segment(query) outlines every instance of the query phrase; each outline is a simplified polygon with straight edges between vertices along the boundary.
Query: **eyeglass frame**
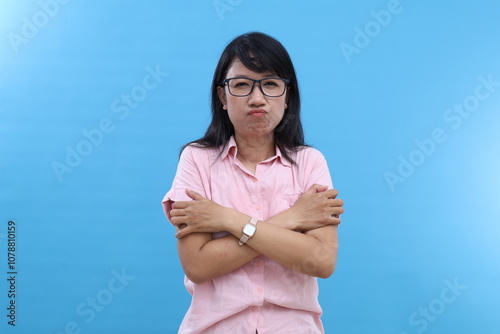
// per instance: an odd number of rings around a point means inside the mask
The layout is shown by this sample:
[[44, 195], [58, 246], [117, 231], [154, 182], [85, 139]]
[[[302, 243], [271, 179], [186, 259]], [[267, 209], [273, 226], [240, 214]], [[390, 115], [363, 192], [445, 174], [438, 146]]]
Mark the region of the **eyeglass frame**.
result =
[[[232, 93], [228, 85], [228, 90], [231, 95], [237, 97], [245, 97], [251, 95], [254, 89], [256, 83], [258, 83], [261, 91], [264, 96], [269, 97], [280, 97], [284, 95], [286, 91], [287, 88], [289, 87], [290, 81], [287, 79], [277, 77], [273, 77], [265, 78], [257, 80], [246, 77], [234, 77], [230, 78], [227, 78], [222, 81], [221, 85], [225, 86], [230, 80], [235, 79], [244, 79], [251, 80], [253, 83], [249, 93], [245, 95], [236, 95]], [[275, 96], [270, 96], [265, 93], [264, 92], [262, 87], [261, 82], [266, 80], [270, 80], [271, 79], [277, 79], [281, 80], [285, 83], [285, 87], [282, 94]]]

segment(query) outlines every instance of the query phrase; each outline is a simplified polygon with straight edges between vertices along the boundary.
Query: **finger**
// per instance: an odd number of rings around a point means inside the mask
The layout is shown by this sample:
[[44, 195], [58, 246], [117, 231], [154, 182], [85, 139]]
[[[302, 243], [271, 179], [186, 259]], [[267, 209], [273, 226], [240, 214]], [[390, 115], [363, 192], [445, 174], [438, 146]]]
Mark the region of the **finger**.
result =
[[325, 224], [322, 226], [332, 225], [336, 225], [340, 224], [341, 220], [340, 221], [340, 216], [335, 214], [331, 214], [331, 215], [324, 220], [323, 220], [322, 224]]
[[341, 207], [345, 204], [344, 203], [342, 199], [329, 199], [329, 201], [328, 202], [331, 207]]
[[340, 217], [336, 216], [334, 216], [329, 219], [329, 223], [332, 225], [339, 225], [341, 222]]
[[321, 195], [325, 196], [326, 198], [333, 199], [338, 195], [338, 190], [334, 189], [330, 189], [328, 190], [323, 192]]
[[333, 214], [338, 215], [344, 213], [344, 209], [342, 206], [338, 205], [336, 205], [336, 204], [340, 203], [335, 200], [329, 200], [330, 204], [330, 205], [327, 212], [331, 215]]
[[176, 232], [175, 237], [178, 239], [180, 239], [189, 234], [192, 232], [192, 227], [185, 224], [181, 224], [179, 227], [178, 231]]
[[315, 184], [311, 186], [303, 195], [309, 194], [313, 194], [316, 193], [316, 187], [317, 185]]
[[185, 231], [188, 229], [183, 229], [185, 230], [178, 231], [175, 235], [175, 236], [177, 239], [181, 239], [186, 235], [187, 235]]
[[329, 187], [321, 185], [317, 184], [313, 184], [304, 194], [313, 194], [324, 191]]
[[186, 189], [186, 194], [194, 200], [201, 200], [206, 199], [203, 196], [196, 192], [192, 190]]
[[170, 212], [170, 216], [173, 217], [178, 217], [185, 216], [185, 210], [181, 209], [172, 209]]
[[184, 216], [171, 216], [171, 223], [176, 226], [185, 225], [189, 222], [188, 218]]
[[333, 207], [331, 211], [333, 215], [338, 216], [343, 213], [344, 213], [344, 209], [341, 207]]
[[172, 206], [173, 209], [183, 209], [187, 207], [192, 202], [190, 201], [177, 201], [173, 203]]
[[323, 185], [316, 184], [312, 186], [315, 186], [315, 189], [317, 193], [326, 191], [327, 189], [328, 191], [328, 186], [324, 185]]

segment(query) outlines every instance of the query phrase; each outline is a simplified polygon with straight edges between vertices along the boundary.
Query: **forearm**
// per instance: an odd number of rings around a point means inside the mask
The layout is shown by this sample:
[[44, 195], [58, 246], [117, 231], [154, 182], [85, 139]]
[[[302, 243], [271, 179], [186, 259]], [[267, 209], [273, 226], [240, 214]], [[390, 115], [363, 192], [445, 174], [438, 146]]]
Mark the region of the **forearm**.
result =
[[248, 246], [239, 246], [238, 241], [234, 236], [230, 235], [216, 239], [212, 239], [211, 233], [193, 233], [178, 240], [178, 251], [182, 266], [188, 278], [195, 283], [200, 284], [208, 280], [222, 276], [231, 272], [239, 268], [259, 255], [260, 253]]
[[[257, 231], [245, 246], [238, 246], [238, 240], [242, 234], [243, 227], [249, 222], [250, 217], [233, 209], [219, 207], [217, 212], [210, 214], [205, 219], [199, 215], [210, 211], [203, 208], [195, 211], [193, 220], [185, 217], [190, 217], [189, 212], [179, 210], [171, 211], [174, 215], [172, 222], [178, 226], [186, 225], [176, 235], [179, 239], [178, 245], [181, 262], [186, 274], [193, 282], [198, 283], [224, 275], [242, 266], [260, 254], [264, 254], [281, 264], [296, 271], [316, 277], [328, 277], [333, 272], [337, 251], [336, 228], [331, 225], [325, 226], [326, 222], [304, 224], [303, 211], [289, 209], [265, 221], [258, 222]], [[212, 234], [208, 231], [227, 231], [232, 235], [217, 239], [212, 239]], [[189, 203], [181, 203], [177, 206], [187, 206], [193, 204]], [[210, 222], [210, 217], [219, 217]]]
[[[303, 233], [297, 232], [290, 229], [293, 227], [292, 218], [288, 212], [277, 215], [265, 221], [258, 222], [255, 234], [248, 240], [247, 245], [256, 251], [265, 255], [279, 263], [293, 270], [312, 276], [325, 278], [330, 276], [334, 271], [338, 245], [337, 236], [337, 227], [331, 225], [323, 227]], [[227, 229], [234, 237], [239, 238], [241, 235], [243, 227], [248, 221], [248, 216], [242, 214], [240, 219], [233, 218], [234, 223]]]

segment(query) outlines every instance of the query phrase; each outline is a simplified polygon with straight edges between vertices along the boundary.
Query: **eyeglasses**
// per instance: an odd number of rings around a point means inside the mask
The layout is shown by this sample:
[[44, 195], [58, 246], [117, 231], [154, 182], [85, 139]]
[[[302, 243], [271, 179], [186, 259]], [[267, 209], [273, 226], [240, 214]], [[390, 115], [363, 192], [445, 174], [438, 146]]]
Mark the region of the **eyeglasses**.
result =
[[231, 95], [239, 97], [243, 97], [247, 96], [251, 94], [256, 83], [258, 83], [261, 91], [265, 96], [270, 97], [277, 97], [281, 96], [285, 93], [286, 89], [289, 84], [289, 80], [280, 78], [267, 78], [258, 80], [254, 80], [249, 78], [239, 77], [235, 78], [230, 78], [223, 80], [223, 84], [227, 86]]

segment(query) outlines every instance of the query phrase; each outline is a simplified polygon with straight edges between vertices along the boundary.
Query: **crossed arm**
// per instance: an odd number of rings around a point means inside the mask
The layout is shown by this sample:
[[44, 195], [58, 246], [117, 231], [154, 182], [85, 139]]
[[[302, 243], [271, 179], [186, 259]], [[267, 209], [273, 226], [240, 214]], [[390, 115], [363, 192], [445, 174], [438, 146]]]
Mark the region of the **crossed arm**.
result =
[[[177, 227], [178, 249], [181, 264], [188, 278], [195, 283], [202, 283], [210, 279], [222, 276], [242, 266], [262, 253], [283, 265], [296, 271], [312, 276], [326, 278], [334, 272], [338, 246], [337, 227], [340, 222], [339, 216], [343, 211], [343, 201], [336, 198], [338, 193], [335, 189], [327, 190], [327, 186], [313, 185], [299, 199], [292, 207], [270, 218], [264, 222], [259, 222], [254, 236], [243, 246], [237, 245], [244, 226], [251, 217], [233, 209], [221, 206], [195, 192], [187, 190], [187, 194], [194, 200], [174, 202], [170, 211], [171, 221]], [[216, 239], [212, 239], [212, 232], [227, 231], [230, 235]]]

